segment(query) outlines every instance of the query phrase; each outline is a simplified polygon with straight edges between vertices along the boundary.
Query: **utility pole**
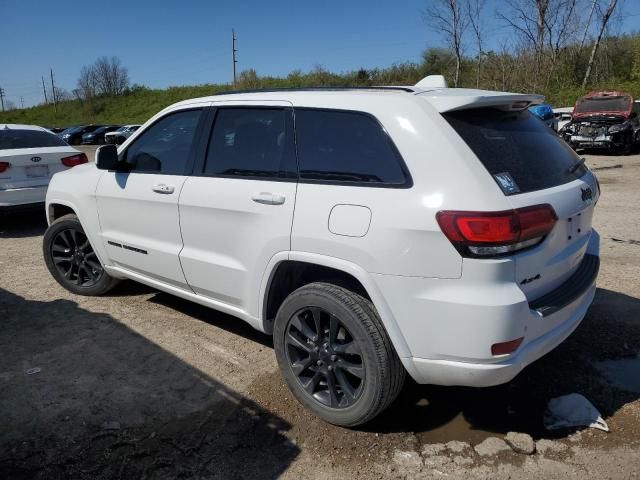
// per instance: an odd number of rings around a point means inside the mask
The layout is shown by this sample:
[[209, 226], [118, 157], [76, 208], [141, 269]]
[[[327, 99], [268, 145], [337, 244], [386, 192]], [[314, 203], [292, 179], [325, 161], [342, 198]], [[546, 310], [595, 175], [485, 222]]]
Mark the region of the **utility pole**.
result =
[[4, 89], [0, 87], [0, 101], [2, 108], [3, 113], [5, 110], [4, 103], [4, 99], [5, 93]]
[[48, 102], [46, 90], [44, 78], [42, 75], [41, 79], [42, 78], [43, 93], [44, 93], [45, 104], [48, 104]]
[[21, 96], [20, 99], [21, 104], [21, 108], [24, 109], [24, 105], [23, 96]]
[[232, 51], [233, 73], [233, 87], [235, 88], [237, 83], [236, 72], [236, 66], [237, 62], [236, 55], [237, 51], [236, 46], [236, 42], [237, 38], [236, 38], [234, 29], [232, 29]]
[[54, 105], [54, 109], [57, 114], [57, 97], [55, 89], [54, 80], [54, 78], [52, 68], [50, 68], [51, 82], [52, 90], [52, 94]]

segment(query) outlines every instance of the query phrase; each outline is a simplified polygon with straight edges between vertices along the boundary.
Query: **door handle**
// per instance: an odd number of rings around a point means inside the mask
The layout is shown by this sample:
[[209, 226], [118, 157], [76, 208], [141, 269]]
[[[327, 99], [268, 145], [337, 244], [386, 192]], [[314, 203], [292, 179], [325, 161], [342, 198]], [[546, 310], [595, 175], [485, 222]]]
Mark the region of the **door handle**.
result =
[[174, 193], [175, 189], [173, 186], [164, 184], [155, 184], [157, 185], [153, 185], [152, 190], [155, 192], [163, 194], [170, 194]]
[[252, 196], [252, 200], [257, 203], [268, 205], [282, 205], [285, 201], [285, 197], [281, 195], [273, 194], [269, 192], [261, 192]]

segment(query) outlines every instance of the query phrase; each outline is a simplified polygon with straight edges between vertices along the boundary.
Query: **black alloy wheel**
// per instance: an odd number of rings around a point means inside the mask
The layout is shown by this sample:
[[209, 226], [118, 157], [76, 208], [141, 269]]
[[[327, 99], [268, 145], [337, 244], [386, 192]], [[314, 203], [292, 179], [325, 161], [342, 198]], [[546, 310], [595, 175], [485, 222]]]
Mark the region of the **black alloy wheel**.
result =
[[289, 321], [285, 339], [287, 355], [290, 367], [306, 393], [325, 406], [337, 409], [349, 407], [359, 399], [365, 382], [366, 371], [363, 361], [363, 355], [359, 346], [352, 335], [338, 317], [319, 307], [307, 307], [296, 312]]
[[79, 287], [91, 287], [97, 284], [104, 273], [103, 269], [89, 241], [84, 232], [71, 227], [60, 231], [55, 235], [51, 244], [51, 257], [55, 266], [62, 278]]

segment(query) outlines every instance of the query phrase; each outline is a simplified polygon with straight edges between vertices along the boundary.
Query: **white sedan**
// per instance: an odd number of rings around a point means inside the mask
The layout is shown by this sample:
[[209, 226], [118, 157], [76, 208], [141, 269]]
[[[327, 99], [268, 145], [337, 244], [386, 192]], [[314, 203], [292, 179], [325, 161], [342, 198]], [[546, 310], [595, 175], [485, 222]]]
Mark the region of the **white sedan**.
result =
[[50, 179], [55, 173], [66, 170], [77, 165], [89, 162], [86, 155], [72, 147], [45, 128], [31, 125], [5, 124], [0, 124], [0, 211], [13, 207], [29, 206], [44, 203], [47, 189]]

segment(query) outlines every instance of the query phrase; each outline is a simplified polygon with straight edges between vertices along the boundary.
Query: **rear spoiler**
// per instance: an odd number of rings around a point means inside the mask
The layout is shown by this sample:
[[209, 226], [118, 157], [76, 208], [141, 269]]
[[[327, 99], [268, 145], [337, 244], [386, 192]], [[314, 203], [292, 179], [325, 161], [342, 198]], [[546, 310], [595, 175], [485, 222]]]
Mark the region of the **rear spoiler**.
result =
[[441, 113], [445, 112], [469, 109], [485, 108], [490, 107], [508, 111], [514, 111], [523, 110], [532, 105], [543, 103], [545, 96], [532, 94], [519, 94], [503, 92], [497, 92], [481, 90], [461, 89], [444, 89], [440, 90], [431, 90], [415, 94], [422, 97], [435, 107]]

